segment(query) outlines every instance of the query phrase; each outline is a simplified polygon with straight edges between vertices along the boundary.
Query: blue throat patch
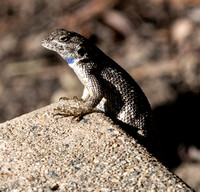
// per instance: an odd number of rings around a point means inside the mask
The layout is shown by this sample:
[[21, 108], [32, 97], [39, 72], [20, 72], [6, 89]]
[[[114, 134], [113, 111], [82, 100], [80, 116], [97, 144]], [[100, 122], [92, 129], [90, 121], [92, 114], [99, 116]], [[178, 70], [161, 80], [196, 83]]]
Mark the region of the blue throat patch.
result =
[[69, 64], [73, 64], [75, 61], [75, 59], [66, 57], [64, 58], [68, 63]]

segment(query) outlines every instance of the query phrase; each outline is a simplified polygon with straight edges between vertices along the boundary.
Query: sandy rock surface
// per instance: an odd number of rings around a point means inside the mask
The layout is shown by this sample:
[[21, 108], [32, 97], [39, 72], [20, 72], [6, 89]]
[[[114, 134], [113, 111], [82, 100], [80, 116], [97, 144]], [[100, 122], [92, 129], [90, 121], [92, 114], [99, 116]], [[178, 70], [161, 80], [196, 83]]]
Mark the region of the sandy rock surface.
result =
[[[154, 191], [193, 191], [188, 186], [153, 157], [133, 138], [126, 135], [126, 133], [117, 126], [113, 124], [111, 120], [100, 113], [94, 113], [87, 115], [79, 122], [73, 122], [71, 117], [64, 118], [56, 117], [53, 118], [53, 110], [59, 105], [63, 106], [63, 102], [59, 102], [37, 110], [4, 123], [0, 124], [0, 191], [91, 191]], [[77, 105], [72, 101], [65, 101], [65, 105]]]

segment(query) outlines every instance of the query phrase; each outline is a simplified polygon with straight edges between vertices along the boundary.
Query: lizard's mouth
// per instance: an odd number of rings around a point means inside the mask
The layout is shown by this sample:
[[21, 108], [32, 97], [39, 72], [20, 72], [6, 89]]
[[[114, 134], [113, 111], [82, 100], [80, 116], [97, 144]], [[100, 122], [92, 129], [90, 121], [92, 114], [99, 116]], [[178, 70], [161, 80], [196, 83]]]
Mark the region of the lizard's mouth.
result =
[[42, 46], [47, 49], [54, 51], [57, 51], [55, 49], [57, 45], [58, 48], [57, 43], [51, 41], [50, 43], [47, 39], [44, 39], [42, 42]]

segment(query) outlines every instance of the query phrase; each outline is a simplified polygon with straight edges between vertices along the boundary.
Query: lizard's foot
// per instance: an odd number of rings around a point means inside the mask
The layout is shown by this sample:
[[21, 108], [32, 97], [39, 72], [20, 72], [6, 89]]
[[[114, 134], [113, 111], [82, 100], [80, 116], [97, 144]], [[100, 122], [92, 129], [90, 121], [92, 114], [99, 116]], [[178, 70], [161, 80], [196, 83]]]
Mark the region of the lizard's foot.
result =
[[91, 110], [87, 110], [84, 108], [80, 107], [76, 108], [78, 107], [65, 107], [59, 108], [61, 107], [54, 109], [54, 113], [55, 112], [53, 116], [56, 117], [54, 116], [59, 116], [66, 117], [73, 116], [72, 122], [73, 121], [80, 121], [86, 113], [87, 114], [91, 112]]
[[[54, 116], [53, 114], [54, 118], [56, 116], [60, 116], [64, 117], [73, 116], [73, 119], [72, 120], [80, 121], [84, 115], [91, 112], [91, 110], [86, 108], [84, 105], [84, 100], [76, 98], [78, 97], [76, 96], [74, 96], [73, 99], [76, 103], [77, 106], [73, 107], [67, 106], [57, 107], [59, 108], [54, 109]], [[65, 97], [61, 97], [59, 100], [59, 101], [62, 100], [69, 100], [69, 98]]]

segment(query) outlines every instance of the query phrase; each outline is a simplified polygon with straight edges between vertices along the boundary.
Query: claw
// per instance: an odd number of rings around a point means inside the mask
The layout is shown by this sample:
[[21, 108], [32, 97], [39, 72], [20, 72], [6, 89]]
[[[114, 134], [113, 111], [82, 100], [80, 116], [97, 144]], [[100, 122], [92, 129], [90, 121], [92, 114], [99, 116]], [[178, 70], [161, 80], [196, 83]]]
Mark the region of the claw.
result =
[[74, 96], [73, 99], [75, 102], [83, 102], [83, 100], [78, 98], [77, 96]]
[[83, 117], [83, 115], [79, 115], [77, 116], [73, 116], [72, 121], [73, 122], [79, 122]]
[[57, 113], [53, 114], [53, 117], [58, 116], [63, 116], [63, 118], [65, 114], [61, 113]]
[[78, 97], [76, 96], [74, 96], [73, 99], [75, 101], [79, 101]]
[[64, 100], [69, 100], [69, 98], [65, 97], [61, 97], [60, 96], [59, 101]]

